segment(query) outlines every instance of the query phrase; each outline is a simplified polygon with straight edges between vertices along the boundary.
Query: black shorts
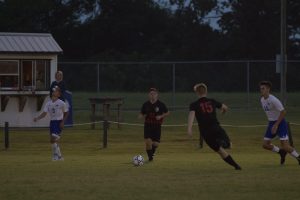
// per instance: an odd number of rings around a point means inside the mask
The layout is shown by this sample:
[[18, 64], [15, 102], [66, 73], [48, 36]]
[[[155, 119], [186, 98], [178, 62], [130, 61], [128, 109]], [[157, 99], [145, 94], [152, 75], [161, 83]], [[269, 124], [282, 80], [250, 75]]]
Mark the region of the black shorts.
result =
[[210, 148], [214, 150], [215, 151], [219, 151], [220, 147], [226, 148], [230, 148], [230, 140], [227, 134], [223, 128], [219, 126], [217, 126], [213, 127], [204, 129], [201, 129], [201, 135], [202, 135], [204, 140]]
[[152, 141], [160, 142], [161, 132], [161, 126], [149, 126], [145, 125], [144, 128], [144, 139], [148, 139], [148, 138], [152, 139]]

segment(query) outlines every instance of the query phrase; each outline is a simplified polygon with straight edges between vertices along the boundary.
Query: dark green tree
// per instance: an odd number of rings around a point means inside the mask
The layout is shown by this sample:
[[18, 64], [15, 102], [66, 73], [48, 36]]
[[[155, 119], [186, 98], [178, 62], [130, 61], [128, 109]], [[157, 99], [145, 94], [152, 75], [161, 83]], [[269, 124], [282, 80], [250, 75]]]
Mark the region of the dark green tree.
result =
[[[219, 22], [223, 36], [223, 51], [227, 58], [236, 59], [274, 59], [276, 54], [280, 53], [280, 6], [281, 0], [253, 0], [249, 1], [245, 0], [230, 0], [223, 2], [222, 9], [223, 10], [221, 19]], [[297, 38], [297, 34], [299, 31], [299, 20], [297, 20], [300, 12], [299, 6], [299, 2], [291, 0], [292, 1], [287, 1], [287, 34], [288, 38], [287, 43], [288, 55], [291, 57], [295, 57], [297, 50], [299, 53], [299, 38]]]

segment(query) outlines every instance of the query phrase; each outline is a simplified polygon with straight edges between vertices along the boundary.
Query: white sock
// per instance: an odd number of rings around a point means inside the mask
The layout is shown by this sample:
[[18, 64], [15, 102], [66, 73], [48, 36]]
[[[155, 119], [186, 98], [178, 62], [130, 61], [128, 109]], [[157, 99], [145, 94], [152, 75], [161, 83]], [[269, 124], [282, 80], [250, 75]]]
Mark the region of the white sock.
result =
[[59, 145], [57, 143], [57, 149], [56, 147], [58, 157], [62, 157]]
[[296, 158], [300, 156], [299, 155], [296, 151], [295, 148], [290, 154], [294, 157]]
[[58, 154], [57, 151], [57, 143], [53, 143], [52, 146], [52, 150], [53, 158], [56, 158]]
[[280, 149], [278, 149], [280, 148], [274, 145], [273, 146], [273, 147], [272, 151], [278, 153]]

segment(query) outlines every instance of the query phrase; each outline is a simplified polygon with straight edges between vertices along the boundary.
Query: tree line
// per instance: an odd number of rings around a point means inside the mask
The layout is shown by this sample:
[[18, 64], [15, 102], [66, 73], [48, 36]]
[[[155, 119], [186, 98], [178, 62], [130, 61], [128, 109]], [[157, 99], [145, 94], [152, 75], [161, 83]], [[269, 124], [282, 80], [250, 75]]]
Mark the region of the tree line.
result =
[[[275, 59], [275, 55], [280, 53], [280, 12], [281, 0], [153, 0], [25, 0], [1, 0], [0, 5], [0, 32], [50, 32], [65, 52], [58, 57], [60, 61], [76, 60], [81, 61], [181, 61], [206, 60], [238, 60]], [[300, 20], [300, 2], [296, 0], [287, 0], [287, 55], [289, 59], [300, 59]], [[130, 72], [125, 72], [120, 76], [125, 76]]]
[[[25, 0], [1, 0], [0, 5], [0, 32], [51, 32], [64, 51], [60, 59], [103, 60], [109, 61], [134, 60], [152, 60], [156, 61], [167, 60], [205, 60], [244, 59], [273, 59], [280, 51], [280, 0], [151, 0]], [[299, 19], [300, 11], [300, 2], [296, 0], [287, 0], [287, 52], [290, 59], [299, 59], [299, 35], [300, 23]], [[210, 25], [213, 19], [217, 27]]]

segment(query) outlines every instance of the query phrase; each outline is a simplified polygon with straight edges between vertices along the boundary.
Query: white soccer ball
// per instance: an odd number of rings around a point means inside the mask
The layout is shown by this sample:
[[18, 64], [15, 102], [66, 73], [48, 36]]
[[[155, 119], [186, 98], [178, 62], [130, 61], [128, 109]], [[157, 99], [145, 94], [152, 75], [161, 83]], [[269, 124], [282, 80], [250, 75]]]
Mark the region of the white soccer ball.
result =
[[136, 166], [140, 166], [144, 164], [144, 157], [143, 159], [142, 155], [137, 155], [133, 157], [133, 165]]

